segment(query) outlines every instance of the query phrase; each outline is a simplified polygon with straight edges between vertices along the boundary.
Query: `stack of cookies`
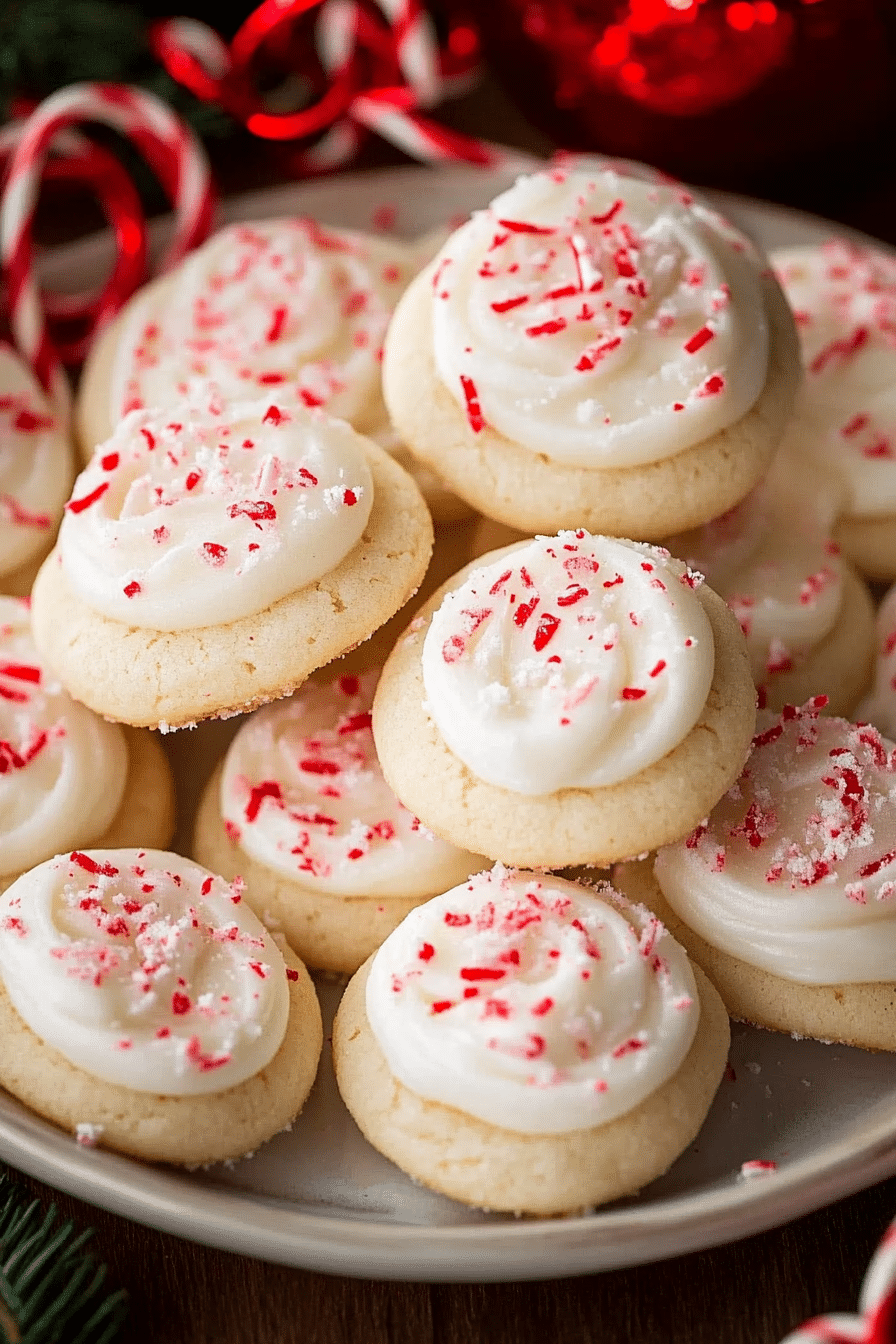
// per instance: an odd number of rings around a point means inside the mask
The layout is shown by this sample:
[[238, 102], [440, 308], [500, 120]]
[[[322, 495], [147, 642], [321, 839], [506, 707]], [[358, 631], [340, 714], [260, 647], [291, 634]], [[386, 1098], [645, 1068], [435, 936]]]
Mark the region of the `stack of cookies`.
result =
[[[890, 896], [896, 891], [896, 746], [846, 718], [870, 687], [876, 636], [865, 546], [845, 546], [872, 482], [849, 490], [829, 445], [878, 434], [896, 283], [885, 261], [835, 254], [782, 261], [784, 283], [813, 289], [794, 315], [770, 267], [745, 236], [679, 186], [584, 166], [525, 177], [446, 239], [411, 247], [289, 219], [223, 230], [170, 277], [141, 291], [96, 343], [83, 376], [76, 422], [84, 465], [26, 608], [8, 598], [0, 681], [0, 1008], [7, 1020], [0, 1081], [30, 1106], [71, 1130], [90, 1122], [110, 1146], [154, 1160], [194, 1163], [241, 1155], [292, 1121], [308, 1097], [321, 1047], [321, 1016], [306, 968], [352, 976], [333, 1030], [339, 1091], [366, 1138], [416, 1179], [470, 1205], [538, 1214], [565, 1213], [634, 1192], [664, 1171], [699, 1132], [726, 1066], [729, 1014], [776, 1029], [893, 1050]], [[172, 803], [157, 732], [245, 714], [201, 798], [189, 859], [170, 853]], [[796, 486], [810, 460], [817, 487], [806, 501]], [[799, 332], [810, 375], [802, 391]]]

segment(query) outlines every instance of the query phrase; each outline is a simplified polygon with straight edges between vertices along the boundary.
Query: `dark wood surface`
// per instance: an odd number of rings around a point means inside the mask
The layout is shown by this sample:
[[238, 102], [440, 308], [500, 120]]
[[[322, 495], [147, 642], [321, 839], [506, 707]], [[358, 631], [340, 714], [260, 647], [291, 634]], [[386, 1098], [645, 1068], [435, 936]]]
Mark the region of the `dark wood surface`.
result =
[[[63, 1213], [96, 1228], [95, 1252], [110, 1265], [112, 1282], [128, 1290], [133, 1308], [123, 1339], [134, 1344], [384, 1344], [579, 1344], [774, 1344], [812, 1314], [854, 1310], [863, 1273], [881, 1235], [896, 1211], [896, 1178], [789, 1225], [737, 1243], [654, 1265], [572, 1279], [517, 1284], [437, 1285], [370, 1282], [303, 1272], [197, 1246], [94, 1209], [25, 1178], [27, 1185], [46, 1202], [55, 1198]], [[786, 182], [776, 196], [896, 242], [896, 175], [894, 171], [844, 185], [842, 177], [828, 194], [818, 182]], [[550, 148], [490, 84], [443, 114], [455, 127], [536, 151]], [[262, 157], [224, 153], [217, 157], [226, 191], [269, 185], [277, 169]], [[365, 166], [399, 161], [395, 153], [376, 146], [365, 153]]]

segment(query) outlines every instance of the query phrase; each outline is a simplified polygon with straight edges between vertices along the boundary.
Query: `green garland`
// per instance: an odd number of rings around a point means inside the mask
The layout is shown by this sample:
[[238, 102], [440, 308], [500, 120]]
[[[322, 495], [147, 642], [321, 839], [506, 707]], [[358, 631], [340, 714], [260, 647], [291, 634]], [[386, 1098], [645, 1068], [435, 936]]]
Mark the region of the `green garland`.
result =
[[[109, 0], [0, 0], [0, 120], [8, 119], [17, 98], [42, 99], [56, 89], [81, 80], [134, 83], [164, 98], [202, 136], [221, 136], [234, 128], [233, 120], [219, 108], [200, 101], [174, 81], [157, 63], [147, 41], [147, 17], [142, 8]], [[169, 12], [182, 14], [186, 9], [173, 2]]]
[[58, 1224], [55, 1204], [45, 1210], [5, 1173], [0, 1173], [0, 1341], [4, 1344], [109, 1344], [116, 1336], [128, 1312], [124, 1290], [105, 1292], [106, 1265], [98, 1265], [83, 1248], [93, 1233], [89, 1229], [76, 1234], [71, 1220]]

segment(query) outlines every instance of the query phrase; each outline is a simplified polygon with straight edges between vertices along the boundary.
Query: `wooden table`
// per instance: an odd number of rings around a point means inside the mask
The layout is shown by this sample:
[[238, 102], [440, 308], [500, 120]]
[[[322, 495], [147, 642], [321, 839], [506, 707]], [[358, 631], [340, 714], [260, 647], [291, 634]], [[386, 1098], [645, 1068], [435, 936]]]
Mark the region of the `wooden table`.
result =
[[[97, 1229], [96, 1253], [110, 1265], [112, 1282], [129, 1290], [133, 1309], [123, 1339], [138, 1344], [362, 1344], [565, 1344], [774, 1344], [808, 1317], [821, 1312], [854, 1310], [862, 1275], [880, 1237], [896, 1210], [896, 1178], [782, 1228], [730, 1245], [650, 1266], [557, 1281], [501, 1285], [425, 1285], [352, 1280], [284, 1268], [194, 1245], [92, 1208], [24, 1178], [46, 1203], [55, 1198], [64, 1214]], [[865, 188], [860, 180], [825, 196], [816, 183], [793, 183], [778, 196], [896, 243], [896, 172]], [[454, 126], [538, 153], [549, 148], [490, 84], [444, 114]], [[269, 185], [272, 177], [258, 162], [221, 155], [226, 191]], [[376, 148], [366, 156], [365, 166], [397, 162], [393, 153]]]

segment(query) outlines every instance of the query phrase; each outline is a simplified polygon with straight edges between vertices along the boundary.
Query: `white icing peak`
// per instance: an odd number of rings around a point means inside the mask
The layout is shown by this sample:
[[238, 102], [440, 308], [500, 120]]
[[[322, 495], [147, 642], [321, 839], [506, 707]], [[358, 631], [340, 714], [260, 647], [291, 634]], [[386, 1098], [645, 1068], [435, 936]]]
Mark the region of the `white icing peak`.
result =
[[421, 663], [429, 711], [447, 745], [482, 780], [520, 794], [544, 795], [566, 787], [595, 788], [628, 779], [665, 755], [687, 735], [702, 713], [714, 672], [714, 640], [707, 616], [692, 588], [700, 579], [657, 547], [591, 535], [581, 530], [526, 542], [502, 552], [445, 597], [426, 634]]
[[240, 888], [177, 855], [157, 850], [99, 850], [51, 859], [17, 880], [0, 899], [0, 971], [15, 1009], [33, 1031], [73, 1064], [103, 1080], [136, 1090], [164, 1095], [191, 1095], [222, 1091], [247, 1079], [270, 1062], [283, 1040], [289, 1009], [287, 977], [295, 978], [262, 925], [242, 901]]
[[102, 836], [118, 812], [127, 780], [128, 754], [123, 731], [73, 700], [43, 667], [32, 640], [28, 602], [0, 596], [0, 877], [22, 872], [69, 845], [89, 843]]
[[19, 567], [48, 548], [51, 535], [59, 521], [73, 473], [73, 453], [69, 440], [56, 421], [48, 401], [30, 371], [7, 345], [0, 343], [0, 576]]
[[96, 611], [126, 624], [162, 630], [179, 630], [226, 622], [256, 613], [323, 576], [345, 557], [362, 535], [373, 503], [373, 486], [362, 439], [346, 424], [300, 407], [285, 408], [269, 401], [224, 406], [214, 397], [207, 404], [185, 403], [176, 412], [134, 411], [125, 418], [79, 476], [60, 531], [59, 546], [65, 571], [75, 591]]
[[246, 720], [230, 747], [224, 761], [220, 794], [222, 816], [229, 835], [254, 859], [306, 889], [337, 896], [425, 897], [466, 877], [482, 860], [434, 836], [400, 803], [385, 782], [373, 742], [370, 712], [379, 672], [357, 675], [345, 675], [329, 683], [308, 683], [291, 697], [259, 710]]
[[690, 1048], [697, 1026], [700, 1005], [687, 955], [648, 911], [630, 905], [605, 884], [594, 890], [550, 876], [495, 867], [414, 910], [376, 953], [367, 985], [367, 1017], [394, 1076], [418, 1095], [453, 1107], [505, 1129], [527, 1133], [560, 1133], [600, 1125], [628, 1112], [674, 1075]]
[[186, 260], [173, 283], [147, 292], [131, 309], [112, 374], [111, 409], [113, 423], [134, 407], [173, 407], [184, 397], [190, 379], [203, 378], [218, 384], [228, 401], [273, 394], [284, 402], [322, 408], [374, 435], [389, 426], [380, 387], [380, 357], [385, 330], [397, 299], [419, 266], [412, 246], [321, 226], [314, 221], [294, 218], [235, 225], [221, 230]]
[[811, 454], [837, 473], [846, 490], [845, 512], [861, 516], [887, 516], [896, 511], [896, 259], [892, 254], [840, 240], [821, 246], [786, 249], [771, 254], [775, 268], [794, 312], [806, 376], [786, 442]]
[[710, 943], [747, 962], [798, 982], [825, 984], [893, 980], [896, 939], [896, 747], [869, 725], [820, 716], [826, 698], [820, 696], [799, 709], [790, 707], [760, 730], [742, 777], [692, 836], [659, 852], [655, 872], [667, 900], [684, 921]]
[[440, 379], [465, 412], [474, 435], [488, 425], [512, 441], [560, 462], [584, 466], [631, 466], [670, 457], [738, 420], [754, 405], [767, 376], [768, 334], [758, 259], [747, 240], [681, 188], [640, 181], [610, 172], [553, 170], [522, 179], [455, 234], [439, 255], [432, 275], [434, 356]]
[[[737, 617], [746, 640], [753, 677], [758, 685], [774, 695], [776, 678], [792, 670], [806, 652], [822, 641], [836, 625], [843, 600], [844, 564], [831, 537], [827, 519], [817, 515], [803, 497], [797, 504], [793, 481], [782, 482], [783, 471], [774, 472], [733, 510], [693, 531], [667, 540], [670, 549], [700, 571]], [[804, 486], [804, 476], [799, 475], [799, 488]]]

